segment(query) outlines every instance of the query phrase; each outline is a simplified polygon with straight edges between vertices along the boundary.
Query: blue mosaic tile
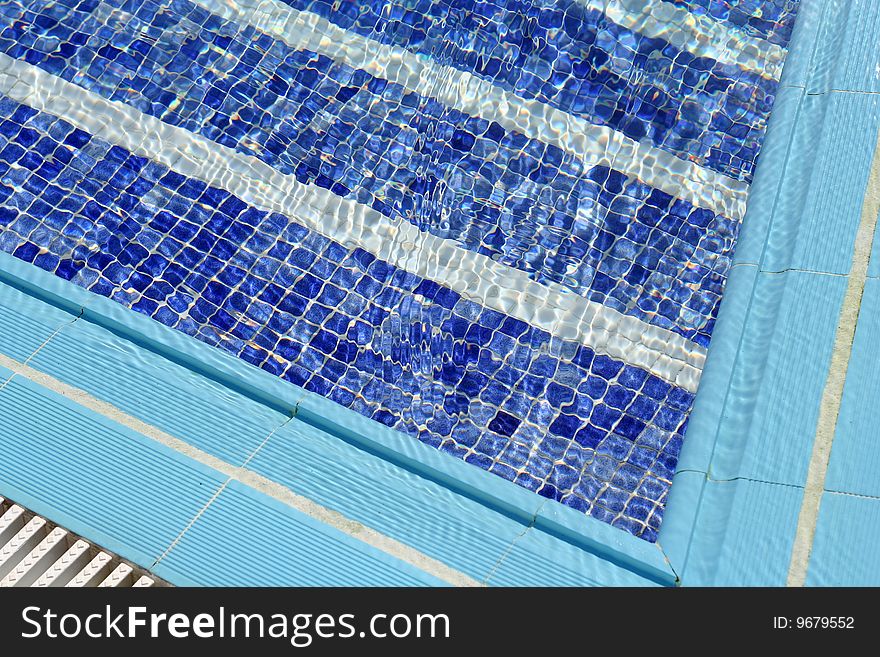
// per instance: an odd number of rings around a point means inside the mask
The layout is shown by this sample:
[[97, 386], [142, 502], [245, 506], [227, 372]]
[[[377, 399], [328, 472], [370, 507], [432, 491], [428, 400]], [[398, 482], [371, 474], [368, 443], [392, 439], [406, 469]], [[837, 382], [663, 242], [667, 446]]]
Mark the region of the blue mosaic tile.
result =
[[750, 180], [778, 83], [737, 67], [681, 51], [659, 38], [649, 38], [614, 24], [602, 12], [575, 0], [496, 0], [492, 3], [463, 0], [396, 2], [385, 0], [282, 0], [292, 7], [313, 12], [344, 29], [431, 57], [433, 60], [477, 75], [524, 98], [535, 99], [599, 125], [606, 125], [637, 140], [647, 139], [657, 147], [739, 179]]
[[714, 19], [741, 29], [747, 34], [765, 39], [777, 45], [786, 47], [790, 40], [800, 0], [664, 0], [698, 14], [707, 15]]
[[[677, 333], [704, 346], [709, 342], [738, 230], [738, 222], [672, 197], [608, 167], [590, 167], [558, 148], [505, 131], [498, 124], [465, 115], [398, 86], [309, 51], [296, 50], [251, 29], [241, 29], [183, 0], [158, 13], [161, 4], [129, 1], [112, 13], [98, 2], [26, 2], [28, 10], [0, 9], [10, 27], [0, 33], [0, 47], [105, 97], [122, 102], [266, 162], [278, 170], [361, 202], [388, 216], [408, 221], [421, 229], [526, 272], [537, 282], [558, 284], [616, 310]], [[199, 38], [180, 43], [181, 31]], [[132, 57], [120, 68], [122, 53]]]
[[[308, 229], [289, 217], [254, 208], [235, 196], [94, 137], [59, 118], [0, 97], [0, 249], [465, 461], [647, 540], [656, 538], [694, 395], [648, 372], [551, 334]], [[228, 22], [190, 1], [19, 0], [0, 4], [0, 52], [258, 160], [276, 169], [521, 271], [540, 284], [555, 285], [706, 346], [709, 342], [738, 230], [737, 222], [670, 196], [612, 168], [587, 166], [576, 157], [309, 50], [289, 46], [257, 30]], [[703, 58], [623, 28], [580, 0], [405, 0], [283, 0], [359, 35], [404, 49], [492, 82], [497, 87], [561, 110], [741, 181], [750, 181], [778, 83], [737, 66]], [[797, 0], [663, 0], [785, 47], [798, 5]]]
[[643, 371], [478, 304], [437, 283], [401, 270], [360, 249], [349, 249], [294, 222], [291, 218], [252, 207], [225, 191], [202, 184], [74, 128], [64, 121], [0, 96], [0, 249], [11, 254], [365, 415], [529, 489], [649, 540], [655, 539], [694, 396]]

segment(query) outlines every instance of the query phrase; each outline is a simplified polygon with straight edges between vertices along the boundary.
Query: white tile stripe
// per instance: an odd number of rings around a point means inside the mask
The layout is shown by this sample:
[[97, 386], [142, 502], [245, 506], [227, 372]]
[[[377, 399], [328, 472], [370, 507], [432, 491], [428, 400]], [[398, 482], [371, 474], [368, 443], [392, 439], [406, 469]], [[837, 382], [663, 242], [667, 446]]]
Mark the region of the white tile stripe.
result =
[[708, 16], [695, 14], [663, 0], [574, 0], [582, 5], [603, 12], [614, 23], [650, 38], [660, 38], [679, 49], [700, 57], [707, 57], [725, 64], [731, 64], [774, 80], [780, 79], [786, 53], [786, 49], [763, 39], [751, 36], [739, 28], [715, 20]]
[[[157, 442], [226, 476], [230, 481], [235, 480], [351, 537], [413, 566], [418, 569], [454, 586], [477, 587], [483, 584], [456, 569], [372, 528], [294, 492], [290, 489], [243, 466], [236, 466], [214, 456], [135, 417], [81, 389], [68, 384], [48, 374], [0, 353], [0, 366], [12, 371], [13, 375], [22, 377], [116, 423]], [[94, 567], [91, 563], [68, 586], [83, 585], [77, 582], [87, 570], [92, 578]]]
[[833, 442], [835, 436], [855, 334], [880, 212], [880, 139], [877, 139], [854, 246], [853, 258], [836, 331], [828, 372], [821, 399], [816, 430], [790, 562], [787, 580], [788, 587], [805, 586]]
[[706, 168], [645, 143], [638, 142], [608, 127], [595, 125], [584, 119], [554, 108], [539, 101], [523, 99], [472, 74], [444, 65], [396, 46], [388, 46], [345, 30], [310, 12], [300, 12], [277, 0], [194, 0], [195, 4], [238, 24], [250, 25], [295, 47], [313, 51], [390, 81], [470, 115], [497, 122], [504, 128], [558, 147], [578, 157], [589, 167], [600, 165], [612, 167], [676, 197], [736, 220], [743, 219], [749, 184]]
[[526, 273], [498, 263], [482, 255], [459, 248], [454, 243], [422, 232], [407, 222], [390, 219], [368, 207], [313, 185], [305, 185], [255, 159], [158, 120], [124, 104], [111, 102], [22, 61], [0, 54], [0, 92], [33, 108], [58, 115], [75, 126], [130, 151], [165, 164], [180, 173], [226, 189], [248, 203], [267, 210], [280, 212], [351, 248], [359, 246], [394, 265], [448, 287], [488, 307], [520, 319], [561, 338], [578, 341], [602, 353], [650, 371], [672, 383], [692, 392], [696, 390], [707, 350], [679, 335], [583, 298], [557, 285], [544, 285], [531, 280]]

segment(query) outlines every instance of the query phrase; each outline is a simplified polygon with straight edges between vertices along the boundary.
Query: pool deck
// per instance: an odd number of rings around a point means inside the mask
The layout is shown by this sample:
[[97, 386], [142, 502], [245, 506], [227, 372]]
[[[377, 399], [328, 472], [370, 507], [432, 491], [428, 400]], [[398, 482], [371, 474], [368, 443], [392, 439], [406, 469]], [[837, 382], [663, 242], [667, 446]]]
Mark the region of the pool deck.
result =
[[650, 544], [432, 449], [4, 254], [0, 254], [0, 424], [5, 452], [0, 460], [0, 493], [177, 585], [783, 585], [880, 584], [880, 451], [872, 448], [880, 421], [880, 383], [874, 373], [880, 345], [880, 239], [869, 249], [880, 206], [880, 49], [880, 6], [872, 0], [804, 0], [725, 297], [658, 543]]

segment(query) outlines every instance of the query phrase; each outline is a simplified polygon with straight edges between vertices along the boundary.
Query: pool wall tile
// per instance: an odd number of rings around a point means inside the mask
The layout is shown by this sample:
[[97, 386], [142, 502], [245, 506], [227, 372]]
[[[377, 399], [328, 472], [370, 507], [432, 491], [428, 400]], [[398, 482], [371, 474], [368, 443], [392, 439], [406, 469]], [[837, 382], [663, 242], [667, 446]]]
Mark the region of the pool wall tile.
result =
[[741, 479], [724, 482], [709, 480], [705, 483], [690, 552], [683, 571], [679, 573], [683, 586], [785, 586], [789, 563], [802, 497], [802, 488]]
[[807, 164], [810, 174], [803, 179], [787, 177], [786, 185], [787, 193], [779, 198], [761, 268], [766, 271], [782, 271], [786, 269], [801, 269], [826, 273], [847, 274], [850, 268], [854, 243], [880, 122], [880, 96], [831, 92], [824, 95], [806, 95], [801, 110], [799, 140], [793, 147], [801, 155], [796, 159]]
[[[515, 539], [525, 530], [526, 525], [432, 481], [357, 448], [304, 422], [296, 419], [276, 432], [248, 465], [247, 468], [350, 518], [371, 527], [459, 570], [479, 581], [484, 581]], [[344, 468], [344, 480], [339, 475]]]
[[174, 580], [185, 579], [198, 586], [439, 586], [443, 582], [401, 561], [327, 526], [236, 481], [232, 481], [153, 569], [159, 576]]
[[[705, 471], [678, 468], [674, 476], [666, 505], [673, 510], [662, 527], [657, 543], [676, 578], [676, 582], [681, 585], [681, 576], [686, 570], [692, 548], [698, 554], [703, 550], [703, 546], [694, 546], [694, 534], [696, 530], [706, 485], [708, 480]], [[687, 583], [692, 584], [699, 582], [695, 580]]]
[[[240, 465], [254, 452], [270, 433], [291, 417], [233, 391], [159, 355], [140, 348], [126, 339], [88, 321], [79, 321], [53, 339], [32, 360], [29, 365], [110, 403], [127, 413], [231, 464]], [[131, 377], [134, 368], [138, 376]]]
[[710, 467], [710, 475], [716, 479], [746, 478], [803, 486], [814, 437], [819, 403], [826, 378], [846, 282], [846, 278], [792, 271], [780, 274], [762, 272], [758, 274], [734, 376], [731, 378], [728, 399]]
[[0, 494], [13, 499], [36, 512], [148, 569], [171, 542], [222, 485], [224, 478], [218, 473], [22, 377], [15, 377], [0, 390], [0, 432], [3, 436], [4, 453], [0, 463]]
[[733, 268], [746, 264], [756, 265], [762, 260], [777, 205], [783, 207], [797, 207], [802, 204], [801, 193], [795, 194], [793, 186], [781, 186], [779, 175], [783, 168], [788, 179], [807, 179], [811, 164], [805, 159], [788, 160], [786, 156], [795, 141], [806, 139], [808, 131], [804, 131], [800, 121], [801, 108], [807, 102], [803, 88], [784, 87], [780, 91], [775, 105], [776, 109], [769, 126], [765, 145], [762, 151], [762, 162], [768, 164], [759, 168], [750, 189], [746, 216], [739, 234], [733, 257]]
[[780, 83], [780, 90], [789, 87], [799, 87], [803, 89], [816, 77], [818, 60], [827, 61], [827, 55], [835, 41], [827, 39], [827, 30], [837, 31], [840, 20], [840, 16], [845, 9], [846, 2], [839, 0], [828, 2], [824, 0], [801, 0], [788, 49], [788, 55]]
[[727, 411], [729, 392], [736, 365], [742, 358], [740, 351], [741, 346], [740, 339], [752, 313], [751, 306], [752, 294], [758, 279], [758, 267], [751, 265], [737, 265], [732, 269], [727, 289], [724, 310], [720, 317], [716, 330], [717, 339], [709, 355], [701, 377], [700, 403], [696, 404], [689, 419], [689, 435], [699, 436], [699, 440], [685, 441], [675, 473], [693, 470], [704, 473], [709, 471], [720, 429], [719, 420]]
[[492, 586], [566, 586], [581, 587], [604, 586], [658, 586], [657, 582], [618, 567], [593, 554], [576, 548], [570, 544], [555, 542], [545, 533], [529, 528], [511, 547], [489, 576], [488, 584]]
[[877, 346], [880, 342], [880, 280], [870, 278], [866, 283], [853, 345], [850, 361], [825, 483], [826, 490], [880, 498], [880, 455], [877, 442], [877, 428], [880, 424], [880, 380], [877, 375]]
[[0, 299], [0, 353], [19, 361], [25, 361], [52, 335], [74, 321], [76, 316], [47, 305], [20, 291], [11, 288], [4, 289]]
[[880, 76], [877, 71], [880, 66], [880, 53], [877, 48], [876, 27], [880, 21], [880, 6], [872, 0], [851, 0], [839, 3], [845, 6], [846, 16], [838, 19], [844, 36], [840, 42], [841, 49], [838, 55], [835, 76], [835, 89], [853, 92], [880, 93]]
[[831, 587], [880, 587], [880, 570], [877, 566], [880, 562], [880, 499], [826, 491], [822, 497], [817, 527], [808, 569], [806, 584], [810, 586]]
[[836, 88], [835, 79], [839, 74], [842, 53], [846, 46], [846, 32], [849, 9], [852, 3], [847, 0], [802, 0], [790, 49], [792, 65], [790, 76], [786, 65], [785, 80], [781, 81], [781, 86], [791, 85], [803, 88], [810, 94], [826, 93]]
[[787, 268], [801, 268], [815, 271], [846, 273], [860, 213], [860, 205], [877, 131], [878, 104], [875, 97], [863, 94], [841, 93], [841, 51], [847, 42], [847, 20], [859, 20], [856, 13], [849, 15], [850, 3], [833, 0], [805, 0], [801, 5], [798, 21], [762, 156], [763, 163], [750, 190], [748, 218], [744, 223], [736, 248], [734, 263], [760, 263], [766, 271], [781, 271]]

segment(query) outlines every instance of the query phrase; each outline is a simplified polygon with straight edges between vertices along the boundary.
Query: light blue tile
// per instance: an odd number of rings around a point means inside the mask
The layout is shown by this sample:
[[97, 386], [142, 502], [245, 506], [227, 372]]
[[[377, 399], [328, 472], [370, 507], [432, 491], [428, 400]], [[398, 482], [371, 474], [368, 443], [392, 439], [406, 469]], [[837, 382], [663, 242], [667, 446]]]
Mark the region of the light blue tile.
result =
[[855, 235], [860, 221], [864, 195], [875, 149], [880, 118], [880, 96], [838, 93], [804, 97], [780, 190], [772, 210], [772, 219], [760, 264], [763, 271], [777, 272], [794, 269], [843, 274], [850, 272]]
[[536, 529], [529, 529], [512, 547], [491, 574], [488, 583], [495, 586], [657, 586], [656, 582], [632, 573], [588, 552], [554, 538]]
[[[479, 580], [485, 579], [513, 541], [526, 529], [526, 525], [437, 483], [355, 447], [332, 435], [295, 419], [273, 435], [249, 464], [248, 468], [322, 504], [411, 546]], [[498, 481], [512, 488], [515, 484]], [[495, 476], [485, 473], [486, 478]]]
[[807, 586], [849, 586], [872, 587], [880, 586], [880, 499], [862, 497], [826, 492], [823, 496], [806, 581]]
[[739, 477], [795, 485], [803, 485], [813, 443], [820, 399], [827, 373], [842, 300], [847, 278], [801, 272], [787, 272], [783, 274], [758, 274], [747, 320], [738, 347], [738, 356], [730, 381], [710, 468], [711, 477], [719, 481]]
[[595, 555], [606, 561], [610, 565], [625, 569], [642, 578], [648, 579], [657, 584], [671, 587], [676, 581], [675, 575], [663, 553], [655, 543], [637, 539], [626, 532], [619, 531], [594, 517], [586, 516], [574, 509], [548, 501], [540, 507], [531, 528], [546, 533], [554, 538]]
[[77, 315], [72, 315], [40, 301], [8, 285], [0, 283], [0, 352], [20, 362], [25, 360], [58, 329], [75, 320]]
[[880, 50], [877, 46], [877, 31], [880, 26], [880, 5], [874, 0], [850, 0], [831, 4], [845, 5], [845, 14], [834, 18], [841, 27], [840, 49], [836, 52], [833, 80], [834, 89], [875, 93], [880, 92], [880, 76], [877, 71], [880, 67]]
[[824, 487], [829, 490], [873, 496], [880, 496], [880, 451], [877, 439], [877, 428], [880, 423], [880, 379], [877, 367], [880, 338], [880, 281], [870, 278], [866, 284], [862, 300], [858, 323], [848, 367], [846, 381]]
[[15, 377], [0, 393], [0, 493], [88, 539], [148, 568], [219, 488], [225, 478], [190, 459], [21, 377]]
[[802, 488], [743, 480], [728, 482], [707, 481], [702, 495], [697, 522], [685, 569], [681, 574], [682, 586], [783, 586], [786, 580], [802, 497]]
[[676, 472], [692, 470], [705, 473], [709, 468], [720, 428], [726, 422], [725, 414], [729, 401], [730, 384], [740, 358], [741, 337], [750, 314], [753, 294], [758, 280], [757, 266], [751, 265], [737, 265], [731, 271], [713, 340], [700, 380], [684, 443], [677, 467]]
[[233, 481], [205, 511], [155, 569], [156, 574], [171, 580], [182, 579], [196, 585], [209, 586], [409, 586], [442, 585], [441, 581], [403, 562], [317, 521], [269, 497]]
[[675, 575], [678, 579], [686, 569], [703, 493], [707, 482], [706, 476], [703, 472], [687, 471], [679, 471], [674, 476], [657, 542]]
[[288, 419], [285, 415], [238, 393], [88, 321], [79, 321], [57, 336], [35, 356], [30, 365], [67, 383], [80, 388], [132, 415], [194, 446], [234, 465], [240, 465], [263, 441], [270, 432]]
[[811, 91], [827, 90], [828, 84], [827, 71], [833, 71], [833, 67], [828, 64], [834, 60], [842, 24], [845, 20], [846, 0], [801, 0], [780, 84], [785, 87], [810, 87]]

